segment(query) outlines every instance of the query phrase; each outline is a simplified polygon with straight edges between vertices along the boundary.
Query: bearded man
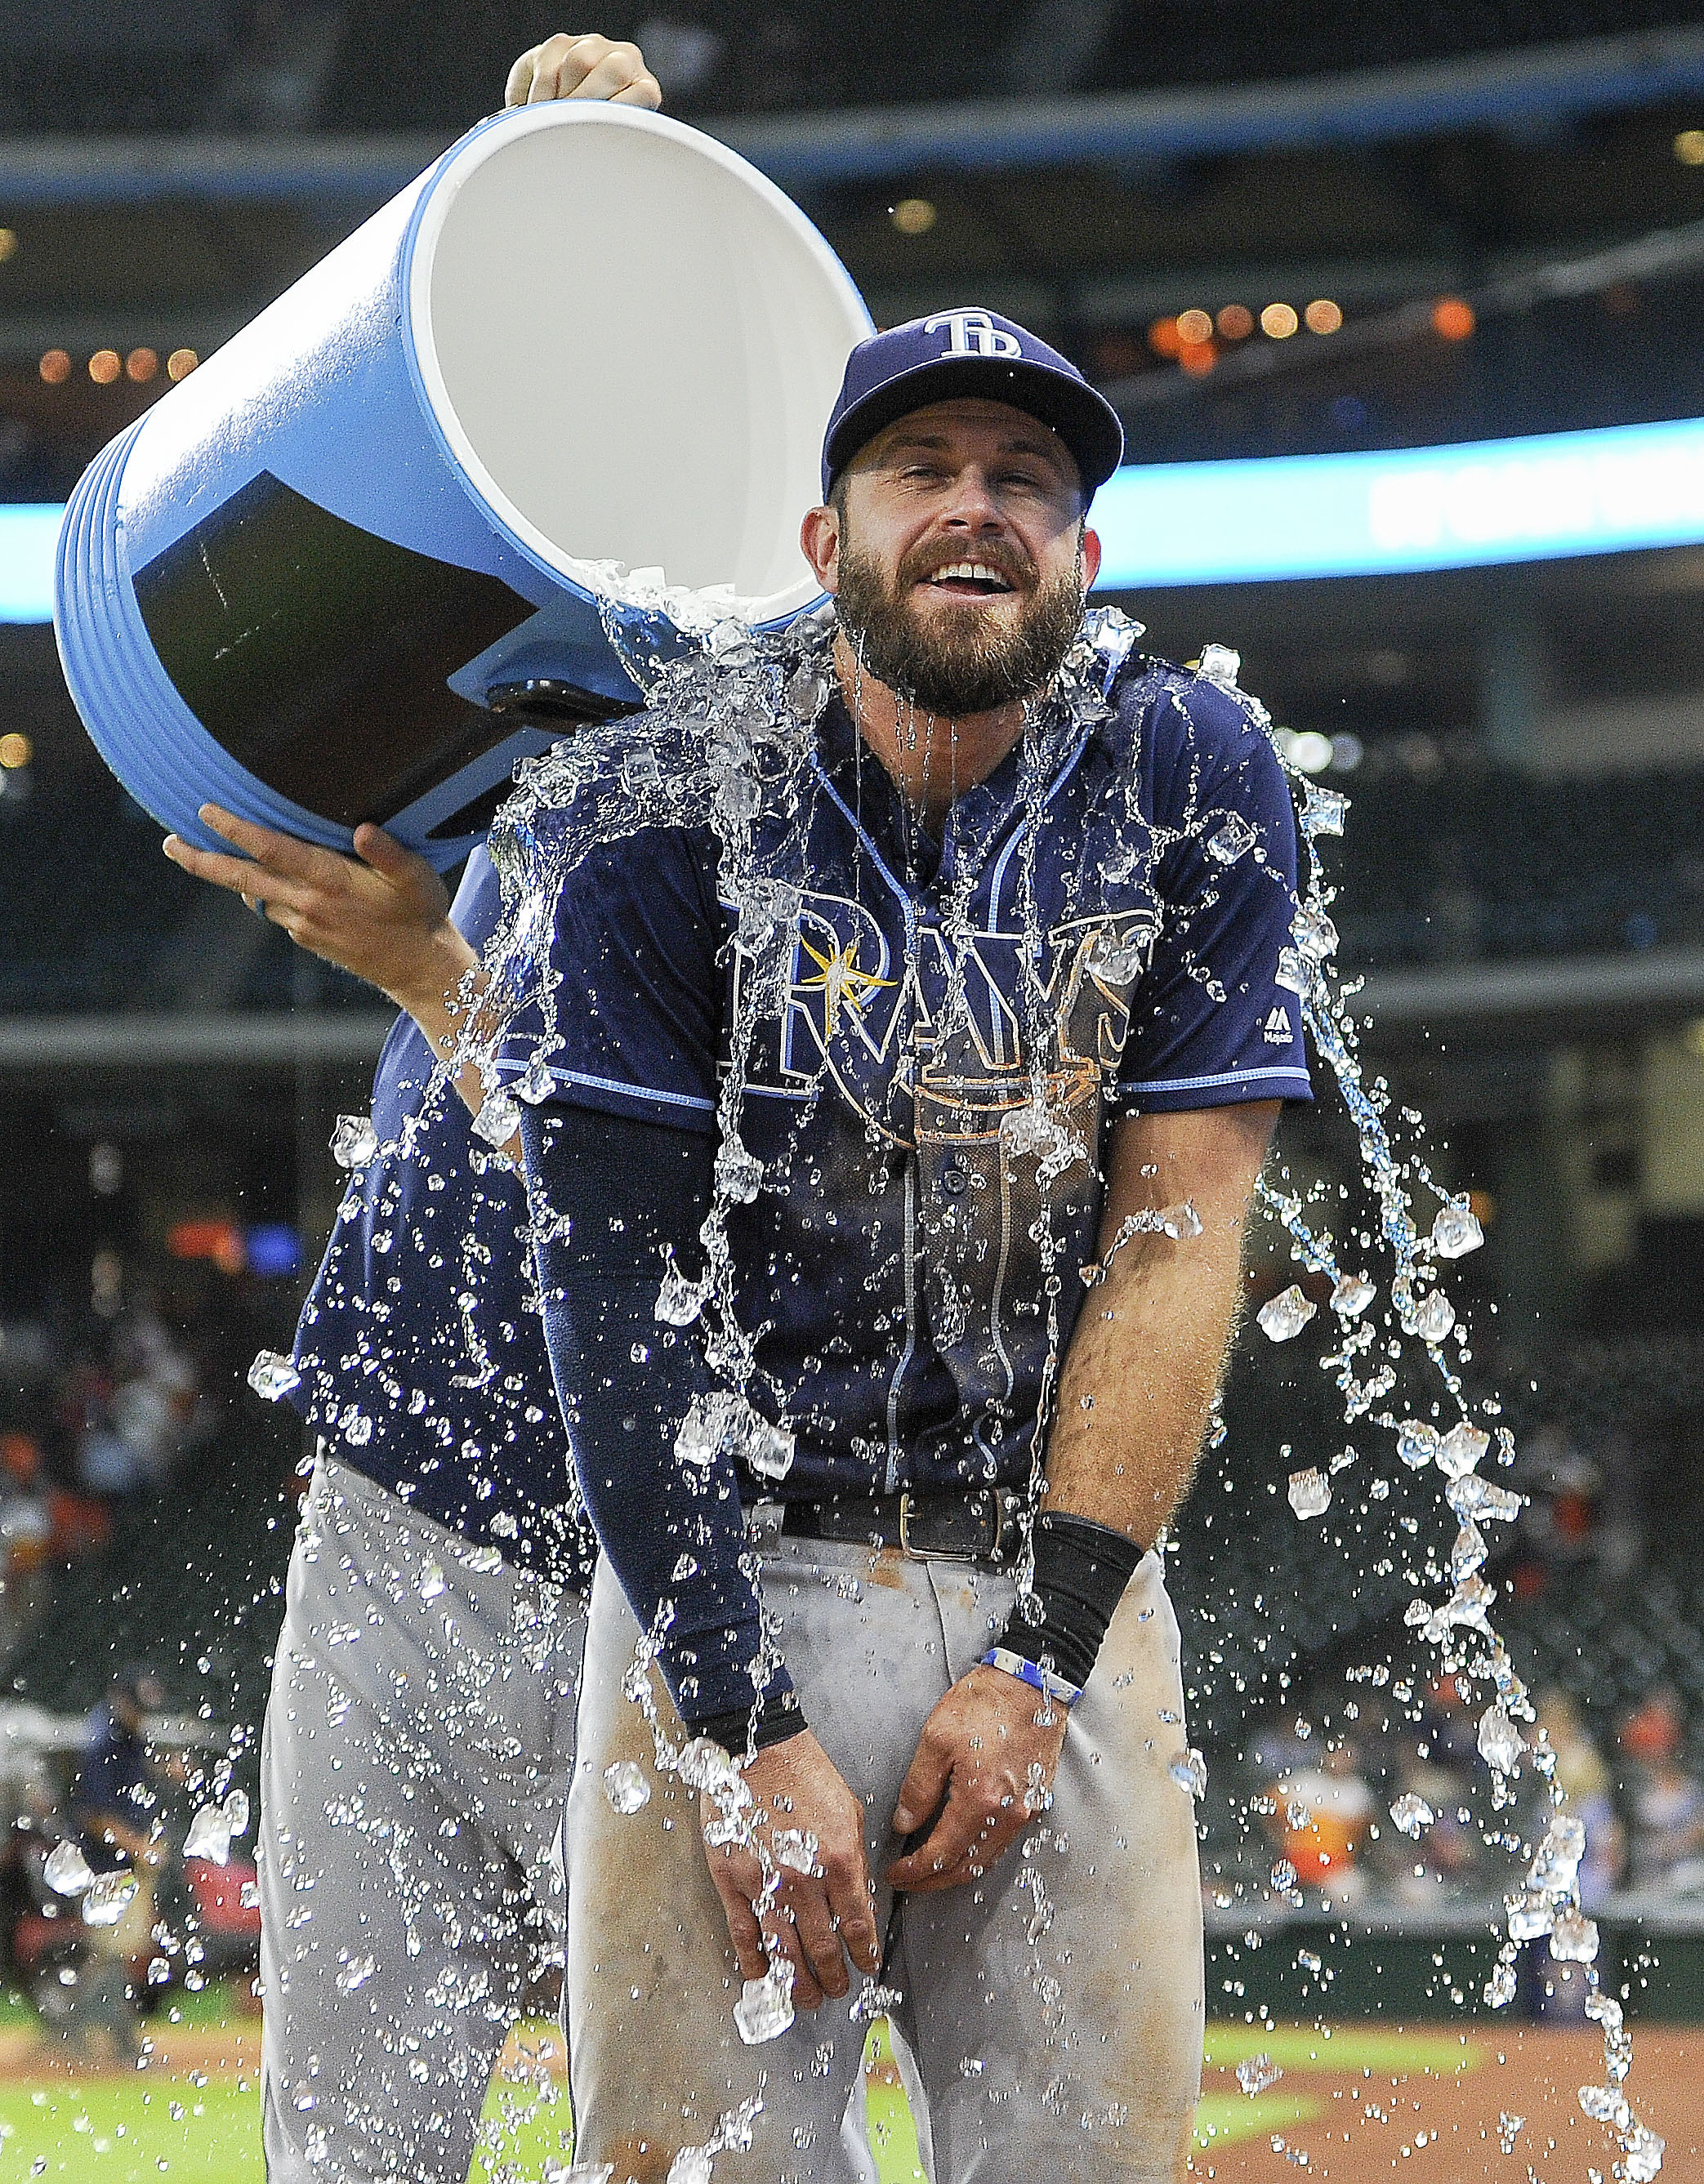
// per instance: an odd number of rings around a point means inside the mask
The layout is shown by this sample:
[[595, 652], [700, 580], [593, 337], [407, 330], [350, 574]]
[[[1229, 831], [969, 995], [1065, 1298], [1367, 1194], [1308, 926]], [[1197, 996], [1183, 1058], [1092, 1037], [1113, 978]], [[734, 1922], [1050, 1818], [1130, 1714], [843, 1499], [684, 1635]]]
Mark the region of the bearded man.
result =
[[1157, 1547], [1194, 1468], [1237, 1311], [1242, 1223], [1281, 1100], [1310, 1096], [1295, 1005], [1276, 979], [1295, 905], [1294, 818], [1261, 711], [1219, 680], [1136, 655], [1133, 625], [1083, 610], [1100, 555], [1087, 508], [1122, 451], [1117, 417], [1064, 358], [994, 312], [962, 309], [889, 330], [854, 351], [823, 446], [823, 503], [804, 517], [802, 549], [836, 607], [832, 629], [765, 651], [731, 634], [636, 720], [583, 738], [521, 794], [493, 833], [493, 855], [535, 889], [513, 922], [515, 961], [545, 928], [553, 1030], [512, 1042], [553, 1362], [604, 1552], [592, 1600], [566, 1851], [574, 1904], [567, 1988], [577, 2159], [638, 2184], [706, 2173], [751, 2184], [868, 2175], [842, 2129], [866, 2031], [844, 1998], [881, 1970], [917, 2061], [913, 2102], [941, 2184], [1065, 2176], [1152, 2184], [1183, 2175], [1202, 2053], [1202, 1931], [1178, 1634]]

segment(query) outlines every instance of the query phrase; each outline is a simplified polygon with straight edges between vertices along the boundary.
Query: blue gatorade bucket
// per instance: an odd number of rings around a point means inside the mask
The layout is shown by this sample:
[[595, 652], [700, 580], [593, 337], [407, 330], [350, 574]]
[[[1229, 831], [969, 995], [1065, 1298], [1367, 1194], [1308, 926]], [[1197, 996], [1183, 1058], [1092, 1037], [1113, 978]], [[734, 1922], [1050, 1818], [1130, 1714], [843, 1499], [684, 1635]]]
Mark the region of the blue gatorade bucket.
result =
[[374, 819], [447, 870], [482, 836], [518, 758], [552, 740], [537, 716], [607, 718], [638, 700], [604, 620], [615, 562], [676, 587], [717, 591], [757, 627], [777, 627], [821, 596], [796, 540], [801, 514], [817, 499], [819, 444], [849, 349], [871, 326], [852, 280], [805, 215], [763, 176], [712, 138], [658, 115], [589, 101], [532, 106], [484, 121], [107, 448], [82, 478], [68, 508], [59, 544], [56, 627], [67, 682], [90, 733], [118, 778], [162, 825], [203, 846], [220, 846], [195, 816], [204, 800], [324, 845], [348, 850], [354, 826]]

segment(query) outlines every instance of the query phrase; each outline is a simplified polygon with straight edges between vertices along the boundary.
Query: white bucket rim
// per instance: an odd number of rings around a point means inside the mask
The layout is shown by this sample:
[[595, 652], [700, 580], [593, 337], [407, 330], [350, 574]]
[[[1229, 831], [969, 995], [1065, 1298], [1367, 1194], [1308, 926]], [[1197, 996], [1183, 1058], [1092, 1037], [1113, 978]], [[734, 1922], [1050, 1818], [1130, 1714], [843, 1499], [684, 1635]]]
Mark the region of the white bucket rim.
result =
[[[487, 117], [444, 153], [419, 196], [403, 245], [402, 345], [426, 423], [465, 491], [507, 540], [543, 571], [595, 599], [609, 597], [608, 580], [599, 564], [569, 554], [549, 538], [520, 510], [484, 464], [464, 429], [432, 344], [417, 339], [418, 329], [431, 326], [429, 285], [436, 243], [460, 189], [498, 147], [473, 151], [480, 138], [501, 130], [507, 138], [551, 127], [596, 125], [660, 134], [736, 176], [763, 199], [847, 302], [855, 340], [876, 331], [866, 304], [843, 263], [808, 217], [769, 177], [721, 141], [666, 115], [603, 101], [558, 100]], [[732, 610], [759, 627], [777, 627], [821, 600], [821, 587], [806, 570], [794, 584], [764, 598], [730, 598]]]

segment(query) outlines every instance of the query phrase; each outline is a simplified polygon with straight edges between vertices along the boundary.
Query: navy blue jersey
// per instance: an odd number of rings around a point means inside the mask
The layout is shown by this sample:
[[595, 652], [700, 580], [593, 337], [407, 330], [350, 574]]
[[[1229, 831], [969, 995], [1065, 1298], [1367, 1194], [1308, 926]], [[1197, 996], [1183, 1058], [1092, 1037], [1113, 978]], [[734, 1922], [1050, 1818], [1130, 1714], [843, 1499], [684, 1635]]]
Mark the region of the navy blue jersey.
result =
[[[302, 1379], [291, 1400], [342, 1461], [437, 1522], [560, 1581], [583, 1583], [589, 1538], [577, 1514], [565, 1431], [552, 1382], [527, 1247], [526, 1195], [518, 1178], [471, 1134], [470, 1117], [452, 1087], [442, 1084], [427, 1108], [435, 1065], [426, 1038], [404, 1014], [389, 1034], [376, 1072], [370, 1115], [380, 1148], [352, 1180], [297, 1331], [292, 1362]], [[471, 857], [450, 914], [472, 946], [481, 948], [497, 922], [500, 892], [484, 850]]]
[[[756, 1338], [750, 1401], [795, 1440], [782, 1496], [920, 1490], [1027, 1477], [1050, 1379], [1086, 1292], [1079, 1272], [1097, 1251], [1105, 1130], [1117, 1115], [1311, 1096], [1296, 997], [1275, 982], [1295, 910], [1295, 826], [1284, 773], [1255, 710], [1202, 677], [1142, 660], [1128, 666], [1111, 694], [1025, 743], [955, 803], [941, 843], [922, 836], [836, 695], [818, 722], [812, 755], [774, 785], [752, 822], [753, 872], [768, 901], [798, 911], [780, 981], [739, 940], [739, 911], [721, 899], [718, 840], [710, 824], [599, 827], [647, 760], [643, 718], [607, 736], [574, 793], [572, 824], [610, 836], [573, 868], [558, 895], [552, 950], [560, 1044], [545, 1057], [559, 1100], [713, 1131], [750, 979], [766, 982], [735, 1122], [739, 1144], [762, 1167], [762, 1188], [728, 1218], [740, 1324]], [[507, 1058], [516, 1075], [537, 1064], [536, 1042], [517, 1038]], [[569, 816], [544, 808], [527, 820], [541, 841]]]

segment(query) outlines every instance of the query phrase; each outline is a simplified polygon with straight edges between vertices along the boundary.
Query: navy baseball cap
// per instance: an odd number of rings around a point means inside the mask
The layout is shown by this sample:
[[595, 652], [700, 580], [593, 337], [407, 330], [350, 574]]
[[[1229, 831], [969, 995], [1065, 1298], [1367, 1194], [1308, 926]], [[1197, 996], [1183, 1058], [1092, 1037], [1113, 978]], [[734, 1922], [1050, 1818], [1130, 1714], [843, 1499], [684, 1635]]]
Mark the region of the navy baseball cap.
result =
[[837, 474], [878, 432], [903, 415], [941, 401], [967, 396], [1005, 402], [1047, 425], [1065, 442], [1077, 462], [1088, 497], [1118, 467], [1124, 450], [1123, 430], [1117, 412], [1070, 361], [1018, 324], [982, 308], [960, 308], [910, 321], [867, 338], [853, 349], [822, 444], [822, 490], [826, 499]]

